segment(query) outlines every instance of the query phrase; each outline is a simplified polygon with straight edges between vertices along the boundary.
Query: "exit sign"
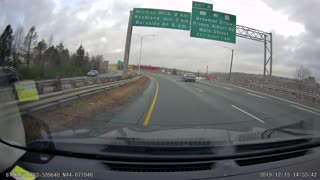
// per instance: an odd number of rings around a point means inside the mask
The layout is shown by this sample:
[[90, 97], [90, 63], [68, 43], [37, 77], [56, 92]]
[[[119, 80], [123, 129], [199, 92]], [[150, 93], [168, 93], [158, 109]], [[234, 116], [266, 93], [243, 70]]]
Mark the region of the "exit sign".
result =
[[194, 1], [192, 3], [192, 8], [196, 8], [209, 10], [213, 10], [213, 4], [206, 3]]

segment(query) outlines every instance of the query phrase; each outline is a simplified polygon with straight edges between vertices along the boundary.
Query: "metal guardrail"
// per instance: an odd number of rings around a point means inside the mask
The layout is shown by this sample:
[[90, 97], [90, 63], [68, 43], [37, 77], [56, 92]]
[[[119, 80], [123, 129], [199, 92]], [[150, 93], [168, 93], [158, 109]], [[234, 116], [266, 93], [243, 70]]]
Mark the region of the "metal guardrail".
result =
[[256, 86], [257, 87], [266, 89], [270, 89], [278, 91], [280, 91], [292, 94], [292, 95], [296, 95], [302, 97], [307, 97], [312, 99], [312, 103], [313, 102], [319, 101], [320, 103], [320, 96], [318, 95], [305, 92], [291, 89], [279, 87], [267, 85], [260, 84], [254, 83], [249, 84], [250, 87]]
[[47, 94], [41, 95], [40, 94], [40, 99], [36, 101], [20, 102], [18, 101], [14, 102], [10, 102], [10, 104], [17, 103], [19, 107], [21, 115], [22, 114], [27, 114], [33, 112], [50, 107], [56, 106], [56, 105], [70, 101], [89, 95], [119, 86], [129, 82], [132, 82], [138, 80], [142, 76], [138, 76], [132, 77], [132, 76], [127, 79], [126, 79], [98, 84], [76, 88], [64, 90]]
[[317, 100], [320, 104], [320, 97], [319, 95], [306, 92], [292, 89], [280, 87], [268, 85], [257, 83], [253, 83], [249, 81], [247, 82], [243, 82], [231, 81], [231, 82], [224, 80], [219, 80], [220, 82], [231, 83], [244, 86], [248, 86], [252, 88], [252, 87], [256, 87], [264, 89], [271, 89], [277, 91], [288, 93], [295, 95], [300, 98], [305, 97], [309, 98], [313, 101], [311, 102], [317, 102]]
[[[124, 79], [121, 74], [120, 76], [100, 77], [92, 77], [88, 78], [86, 77], [81, 78], [61, 79], [46, 80], [38, 81], [35, 82], [39, 94], [44, 94], [61, 91], [67, 89], [77, 88], [80, 87], [87, 86], [95, 84], [99, 84], [104, 83], [116, 81]], [[135, 74], [132, 74], [128, 76], [131, 77]]]

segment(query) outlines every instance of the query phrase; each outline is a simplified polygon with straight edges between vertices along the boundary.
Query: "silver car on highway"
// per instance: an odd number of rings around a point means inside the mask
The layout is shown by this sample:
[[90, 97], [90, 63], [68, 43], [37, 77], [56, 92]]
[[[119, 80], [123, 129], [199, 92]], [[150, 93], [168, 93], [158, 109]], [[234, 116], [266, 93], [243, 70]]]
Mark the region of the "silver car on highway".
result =
[[196, 76], [192, 73], [185, 73], [182, 78], [182, 81], [187, 82], [196, 82]]
[[98, 77], [99, 73], [97, 70], [90, 70], [87, 74], [87, 76], [92, 77]]

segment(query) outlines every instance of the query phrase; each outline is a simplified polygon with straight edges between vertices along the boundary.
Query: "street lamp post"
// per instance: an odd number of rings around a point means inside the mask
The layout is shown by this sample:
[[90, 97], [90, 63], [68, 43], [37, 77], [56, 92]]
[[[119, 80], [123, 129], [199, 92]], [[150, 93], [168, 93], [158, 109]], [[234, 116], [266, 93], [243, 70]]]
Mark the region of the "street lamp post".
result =
[[231, 49], [232, 50], [231, 61], [229, 75], [228, 79], [230, 82], [231, 78], [232, 68], [233, 63], [233, 59], [234, 49], [229, 48], [225, 47], [223, 48]]
[[208, 65], [206, 65], [206, 77], [204, 78], [208, 79]]
[[138, 70], [139, 68], [138, 72], [139, 76], [141, 73], [141, 63], [142, 51], [143, 39], [146, 37], [150, 36], [155, 37], [155, 35], [144, 35], [142, 36], [138, 34], [132, 34], [137, 36], [140, 37], [140, 51], [139, 62], [139, 66]]

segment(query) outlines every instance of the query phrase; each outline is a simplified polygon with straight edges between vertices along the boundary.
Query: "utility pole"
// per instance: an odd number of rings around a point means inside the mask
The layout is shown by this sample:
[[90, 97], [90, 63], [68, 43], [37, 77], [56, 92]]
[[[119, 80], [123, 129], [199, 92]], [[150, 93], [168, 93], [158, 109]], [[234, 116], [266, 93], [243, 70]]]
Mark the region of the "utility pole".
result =
[[131, 40], [132, 34], [132, 21], [133, 11], [131, 10], [130, 12], [128, 24], [127, 33], [125, 48], [124, 57], [123, 73], [123, 77], [125, 78], [127, 77], [128, 67], [130, 51]]
[[231, 79], [232, 68], [233, 62], [233, 57], [234, 49], [232, 49], [231, 63], [230, 66], [229, 78], [229, 82]]
[[208, 65], [206, 65], [206, 80], [208, 77]]
[[142, 51], [143, 39], [146, 37], [150, 36], [155, 37], [155, 35], [144, 35], [142, 36], [138, 34], [132, 34], [138, 36], [140, 39], [140, 51], [139, 62], [138, 73], [140, 76], [141, 72], [141, 65]]

